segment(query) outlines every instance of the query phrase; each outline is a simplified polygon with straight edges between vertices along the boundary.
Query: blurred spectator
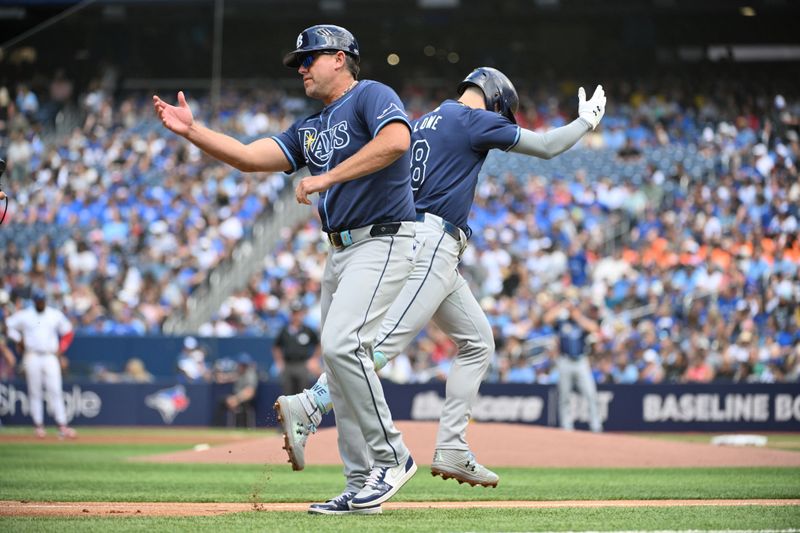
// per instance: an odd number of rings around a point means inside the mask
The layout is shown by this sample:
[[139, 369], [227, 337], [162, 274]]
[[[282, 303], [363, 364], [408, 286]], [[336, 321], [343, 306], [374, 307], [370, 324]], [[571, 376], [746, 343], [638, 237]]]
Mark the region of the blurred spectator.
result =
[[46, 105], [46, 117], [43, 118], [49, 122], [54, 122], [57, 116], [69, 103], [73, 95], [73, 82], [66, 77], [65, 69], [59, 67], [56, 71], [50, 83], [49, 92], [49, 100]]
[[23, 180], [27, 171], [27, 167], [34, 155], [32, 145], [25, 137], [23, 131], [18, 130], [11, 133], [11, 140], [7, 150], [7, 163], [10, 181]]
[[18, 84], [17, 93], [15, 101], [17, 109], [26, 116], [29, 120], [34, 121], [39, 110], [39, 100], [36, 94], [25, 84]]
[[713, 380], [714, 376], [713, 369], [706, 359], [706, 349], [697, 346], [697, 351], [690, 356], [689, 360], [689, 364], [684, 374], [683, 381], [689, 383], [707, 383]]
[[[232, 373], [217, 373], [218, 383], [233, 383], [232, 394], [226, 396], [220, 403], [219, 414], [225, 416], [225, 424], [229, 426], [242, 427], [255, 427], [255, 410], [254, 403], [258, 385], [258, 377], [255, 362], [248, 353], [240, 353], [236, 359], [236, 371]], [[223, 420], [218, 420], [220, 426]]]
[[4, 148], [3, 138], [8, 134], [15, 117], [15, 107], [13, 102], [10, 97], [8, 89], [6, 86], [0, 86], [0, 149]]
[[129, 359], [126, 363], [121, 379], [122, 382], [129, 383], [152, 383], [154, 379], [151, 373], [148, 372], [142, 360], [135, 357]]
[[108, 383], [152, 383], [154, 380], [154, 376], [147, 371], [143, 361], [135, 357], [131, 357], [126, 363], [123, 371], [118, 373], [108, 370], [104, 364], [98, 364], [93, 368], [92, 377], [93, 381]]
[[179, 381], [185, 383], [198, 383], [209, 382], [211, 378], [211, 373], [209, 368], [207, 367], [205, 359], [206, 355], [204, 350], [193, 336], [187, 336], [183, 342], [183, 347], [178, 357], [177, 365]]

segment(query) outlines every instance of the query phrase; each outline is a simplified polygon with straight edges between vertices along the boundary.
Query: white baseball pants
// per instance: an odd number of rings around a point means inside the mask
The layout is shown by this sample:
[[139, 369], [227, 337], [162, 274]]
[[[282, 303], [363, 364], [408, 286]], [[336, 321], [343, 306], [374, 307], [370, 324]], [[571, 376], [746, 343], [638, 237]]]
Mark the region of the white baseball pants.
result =
[[31, 415], [34, 425], [39, 426], [44, 424], [44, 394], [47, 393], [47, 402], [58, 425], [67, 425], [66, 414], [62, 388], [62, 377], [60, 363], [58, 357], [53, 353], [46, 354], [31, 352], [26, 352], [23, 363], [26, 377]]

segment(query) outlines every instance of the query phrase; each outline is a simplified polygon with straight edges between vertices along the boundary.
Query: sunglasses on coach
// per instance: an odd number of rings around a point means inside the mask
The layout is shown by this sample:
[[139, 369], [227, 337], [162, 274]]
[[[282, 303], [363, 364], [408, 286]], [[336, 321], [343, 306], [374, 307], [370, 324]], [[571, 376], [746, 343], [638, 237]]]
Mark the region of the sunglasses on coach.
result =
[[318, 57], [322, 55], [335, 55], [339, 52], [335, 50], [325, 50], [321, 51], [317, 51], [306, 54], [300, 57], [300, 65], [306, 69], [309, 69], [316, 59]]

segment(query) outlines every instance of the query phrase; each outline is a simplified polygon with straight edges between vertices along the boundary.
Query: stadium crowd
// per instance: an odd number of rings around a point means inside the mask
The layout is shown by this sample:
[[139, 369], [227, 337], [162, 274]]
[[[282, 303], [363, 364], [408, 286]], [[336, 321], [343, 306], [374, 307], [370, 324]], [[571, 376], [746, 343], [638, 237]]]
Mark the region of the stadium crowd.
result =
[[[594, 378], [601, 383], [744, 381], [757, 383], [800, 380], [800, 254], [799, 99], [723, 82], [700, 91], [654, 79], [637, 84], [604, 83], [610, 104], [600, 128], [576, 147], [552, 161], [522, 161], [509, 154], [493, 154], [487, 162], [470, 221], [472, 236], [461, 267], [494, 327], [497, 351], [487, 379], [500, 382], [555, 383], [557, 349], [551, 329], [541, 321], [546, 309], [565, 299], [577, 302], [601, 324], [602, 334], [591, 343]], [[188, 297], [247, 233], [289, 182], [283, 174], [243, 174], [209, 161], [191, 145], [163, 131], [154, 119], [147, 95], [117, 98], [100, 83], [79, 98], [83, 122], [62, 138], [48, 134], [47, 119], [26, 107], [25, 88], [16, 87], [16, 105], [0, 91], [0, 151], [9, 161], [9, 178], [3, 181], [13, 200], [0, 235], [5, 252], [0, 259], [0, 305], [21, 306], [33, 285], [44, 287], [65, 309], [81, 334], [158, 334], [166, 315], [183, 310]], [[264, 259], [264, 268], [225, 301], [212, 320], [197, 331], [200, 336], [275, 335], [285, 325], [292, 302], [303, 302], [311, 327], [318, 326], [319, 286], [327, 247], [315, 218], [287, 231], [280, 247]], [[217, 114], [203, 98], [191, 107], [209, 112], [199, 119], [246, 141], [284, 130], [306, 103], [282, 90], [225, 93]], [[386, 377], [403, 383], [444, 378], [456, 347], [433, 325], [383, 371]], [[520, 125], [540, 131], [559, 126], [574, 118], [573, 87], [521, 92]], [[401, 93], [413, 117], [435, 106], [434, 95], [410, 87]]]
[[[42, 125], [48, 122], [44, 116], [11, 111], [6, 138], [0, 137], [0, 148], [8, 160], [6, 191], [12, 199], [0, 238], [5, 249], [0, 261], [3, 277], [0, 299], [20, 306], [34, 285], [45, 287], [50, 295], [64, 306], [82, 334], [134, 334], [159, 333], [164, 319], [172, 312], [183, 309], [188, 296], [247, 233], [255, 218], [268, 210], [287, 181], [284, 175], [243, 174], [207, 162], [199, 151], [175, 137], [163, 134], [146, 97], [128, 97], [115, 102], [99, 85], [81, 99], [84, 120], [65, 137], [48, 136]], [[221, 128], [247, 139], [285, 128], [293, 118], [283, 112], [286, 94], [258, 92], [243, 97], [237, 94], [225, 95], [217, 119]]]

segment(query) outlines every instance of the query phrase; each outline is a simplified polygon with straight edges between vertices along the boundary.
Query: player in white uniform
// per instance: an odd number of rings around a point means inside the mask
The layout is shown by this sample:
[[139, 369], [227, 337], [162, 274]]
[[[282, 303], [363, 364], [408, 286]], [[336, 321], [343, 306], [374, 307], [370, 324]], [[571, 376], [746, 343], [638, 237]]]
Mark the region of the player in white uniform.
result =
[[36, 437], [43, 438], [47, 435], [44, 426], [44, 393], [46, 390], [48, 403], [59, 429], [59, 438], [74, 438], [77, 432], [68, 427], [62, 388], [62, 364], [67, 364], [63, 354], [71, 342], [74, 335], [72, 325], [62, 312], [46, 305], [46, 294], [39, 290], [34, 290], [32, 296], [34, 307], [27, 308], [10, 315], [6, 321], [9, 337], [20, 345], [20, 353], [24, 354], [23, 362], [27, 383], [31, 414], [35, 428]]

